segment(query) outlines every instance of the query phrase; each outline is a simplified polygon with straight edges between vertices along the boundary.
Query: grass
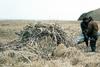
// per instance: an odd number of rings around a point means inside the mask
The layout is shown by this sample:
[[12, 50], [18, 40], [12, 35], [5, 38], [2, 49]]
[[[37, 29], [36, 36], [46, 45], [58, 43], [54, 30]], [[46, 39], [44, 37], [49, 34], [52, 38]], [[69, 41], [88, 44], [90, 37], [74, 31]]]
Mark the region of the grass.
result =
[[[25, 51], [19, 50], [12, 50], [8, 49], [7, 51], [0, 52], [0, 67], [100, 67], [100, 52], [96, 53], [93, 53], [89, 52], [91, 53], [87, 52], [89, 53], [84, 52], [85, 44], [83, 43], [79, 45], [74, 45], [77, 47], [72, 47], [66, 48], [63, 44], [57, 47], [56, 48], [54, 52], [54, 56], [56, 57], [51, 57], [51, 58], [47, 60], [42, 58], [36, 54], [35, 54], [31, 48], [24, 47], [23, 50]], [[0, 43], [4, 43], [4, 44], [9, 42], [13, 40], [18, 38], [15, 34], [16, 31], [18, 31], [22, 30], [24, 26], [33, 22], [32, 20], [30, 23], [29, 23], [25, 21], [26, 22], [22, 21], [14, 21], [14, 23], [13, 23], [10, 21], [4, 21], [6, 22], [1, 22], [0, 25]], [[80, 34], [81, 31], [79, 22], [69, 21], [71, 22], [67, 21], [59, 21], [58, 24], [61, 25], [61, 26], [66, 32], [70, 38], [71, 39], [75, 38], [76, 36]], [[97, 50], [100, 51], [100, 43], [99, 39], [97, 43]], [[58, 21], [50, 21], [51, 22], [51, 24]], [[100, 30], [100, 23], [98, 23], [99, 27]], [[45, 23], [48, 22], [49, 22], [49, 21], [45, 21]], [[35, 20], [34, 23], [35, 25]], [[45, 42], [40, 42], [43, 43]], [[48, 49], [49, 51], [49, 46]], [[42, 22], [44, 22], [43, 20]], [[35, 46], [34, 47], [35, 49]]]
[[17, 38], [18, 38], [15, 34], [15, 32], [17, 32], [23, 29], [23, 27], [27, 25], [27, 24], [31, 24], [29, 23], [27, 23], [23, 21], [21, 24], [19, 21], [14, 22], [10, 21], [6, 21], [4, 22], [0, 22], [0, 42], [2, 43], [6, 43], [11, 41]]

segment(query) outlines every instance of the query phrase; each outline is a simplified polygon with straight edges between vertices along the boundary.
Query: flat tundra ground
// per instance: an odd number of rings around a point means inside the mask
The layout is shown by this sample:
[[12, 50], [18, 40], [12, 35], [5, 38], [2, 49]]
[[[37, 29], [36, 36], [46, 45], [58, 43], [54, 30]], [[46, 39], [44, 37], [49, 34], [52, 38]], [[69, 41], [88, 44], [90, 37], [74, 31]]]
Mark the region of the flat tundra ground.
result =
[[[13, 52], [17, 53], [17, 51], [9, 51], [11, 50], [3, 52], [4, 55], [3, 56], [1, 51], [0, 53], [0, 57], [3, 57], [0, 60], [0, 67], [100, 67], [100, 37], [97, 42], [97, 48], [95, 53], [93, 52], [87, 52], [87, 48], [85, 44], [84, 43], [75, 45], [75, 48], [74, 46], [72, 47], [67, 48], [63, 45], [58, 46], [56, 50], [58, 50], [55, 52], [59, 54], [54, 54], [56, 55], [56, 58], [55, 59], [47, 60], [38, 58], [38, 60], [33, 60], [33, 59], [37, 57], [32, 58], [32, 60], [28, 63], [25, 62], [15, 63], [14, 64], [15, 58], [13, 58], [5, 55], [8, 55], [10, 52], [11, 57]], [[50, 24], [59, 24], [70, 37], [70, 38], [74, 38], [79, 35], [81, 34], [80, 23], [80, 21], [30, 21], [32, 20], [28, 21], [28, 20], [23, 21], [21, 20], [17, 21], [13, 20], [14, 21], [8, 20], [10, 21], [6, 20], [4, 21], [0, 21], [0, 44], [7, 44], [7, 43], [12, 41], [18, 39], [18, 36], [14, 34], [16, 33], [14, 32], [18, 32], [23, 29], [23, 27], [29, 24], [35, 24], [40, 22]], [[97, 22], [99, 27], [99, 32], [100, 30], [100, 23], [99, 21], [95, 21]], [[58, 57], [57, 55], [61, 55], [60, 54], [61, 53], [62, 56]], [[17, 54], [20, 55], [21, 51], [20, 53]], [[63, 56], [62, 54], [63, 52], [64, 54]], [[20, 58], [20, 59], [24, 60], [21, 58]], [[30, 53], [25, 53], [28, 54]]]

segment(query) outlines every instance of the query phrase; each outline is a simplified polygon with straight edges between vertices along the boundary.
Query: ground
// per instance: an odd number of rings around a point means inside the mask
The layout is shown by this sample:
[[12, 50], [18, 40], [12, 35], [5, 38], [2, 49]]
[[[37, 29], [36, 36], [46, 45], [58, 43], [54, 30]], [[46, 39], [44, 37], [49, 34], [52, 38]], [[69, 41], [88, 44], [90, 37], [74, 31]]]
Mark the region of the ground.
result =
[[[1, 53], [2, 55], [2, 50], [0, 53], [1, 58], [0, 61], [0, 66], [2, 67], [6, 67], [4, 66], [9, 67], [100, 67], [100, 48], [99, 50], [100, 46], [100, 39], [98, 39], [97, 44], [97, 49], [95, 53], [93, 52], [88, 52], [86, 51], [87, 49], [85, 44], [84, 43], [80, 44], [76, 44], [76, 45], [72, 47], [66, 48], [63, 44], [57, 47], [55, 51], [55, 56], [57, 57], [49, 60], [42, 59], [35, 57], [35, 55], [31, 53], [27, 52], [26, 51], [25, 56], [26, 54], [28, 55], [32, 55], [30, 54], [34, 55], [34, 59], [33, 57], [31, 62], [29, 59], [29, 63], [23, 62], [19, 63], [15, 63], [12, 61], [17, 60], [18, 62], [18, 59], [20, 60], [20, 59], [24, 60], [22, 58], [14, 59], [17, 57], [15, 56], [13, 59], [12, 57], [15, 52], [19, 57], [20, 55], [20, 53], [24, 53], [25, 52], [23, 51], [19, 51], [21, 52], [15, 51], [10, 50], [8, 51], [4, 51], [2, 56]], [[13, 19], [14, 22], [6, 21], [0, 22], [0, 44], [7, 44], [7, 43], [12, 41], [18, 39], [18, 36], [14, 34], [16, 33], [14, 32], [17, 32], [23, 29], [23, 27], [29, 24], [35, 24], [40, 22], [45, 23], [53, 24], [55, 23], [60, 25], [68, 35], [72, 39], [73, 39], [77, 36], [81, 34], [80, 23], [80, 21], [49, 21], [51, 20], [47, 21], [26, 21], [28, 22], [24, 21], [16, 21], [16, 23]], [[100, 30], [100, 24], [98, 20], [98, 22], [96, 21], [98, 24]], [[21, 54], [24, 59], [28, 59], [24, 57], [24, 54], [23, 55]], [[2, 57], [4, 56], [5, 58]], [[7, 55], [9, 56], [6, 56]]]

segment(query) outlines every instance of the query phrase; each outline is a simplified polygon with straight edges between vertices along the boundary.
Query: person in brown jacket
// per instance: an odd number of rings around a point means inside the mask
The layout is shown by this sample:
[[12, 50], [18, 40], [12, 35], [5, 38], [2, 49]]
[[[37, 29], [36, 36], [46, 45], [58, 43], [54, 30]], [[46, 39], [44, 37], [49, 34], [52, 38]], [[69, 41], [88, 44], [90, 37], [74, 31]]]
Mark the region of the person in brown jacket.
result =
[[90, 45], [92, 52], [95, 52], [96, 48], [96, 42], [98, 38], [98, 34], [97, 36], [98, 32], [98, 26], [96, 22], [94, 21], [92, 17], [88, 17], [90, 18], [83, 18], [83, 23], [82, 21], [81, 26], [82, 32], [84, 36], [84, 40], [87, 46], [88, 46], [88, 42], [90, 39]]

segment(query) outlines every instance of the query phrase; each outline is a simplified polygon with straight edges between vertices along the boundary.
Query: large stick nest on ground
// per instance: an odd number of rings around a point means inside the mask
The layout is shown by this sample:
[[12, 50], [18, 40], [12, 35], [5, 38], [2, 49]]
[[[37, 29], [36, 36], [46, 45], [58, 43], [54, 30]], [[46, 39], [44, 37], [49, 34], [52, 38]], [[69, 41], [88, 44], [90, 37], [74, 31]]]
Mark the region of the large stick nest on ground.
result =
[[23, 30], [20, 31], [15, 34], [19, 36], [18, 40], [13, 41], [9, 43], [5, 46], [0, 48], [0, 52], [1, 51], [5, 49], [7, 50], [8, 49], [15, 50], [28, 51], [34, 53], [43, 58], [49, 59], [49, 56], [50, 58], [52, 54], [55, 49], [58, 45], [62, 43], [67, 47], [71, 46], [72, 45], [72, 41], [71, 39], [58, 24], [50, 24], [38, 23], [34, 25], [30, 24], [24, 27]]
[[57, 45], [61, 43], [65, 44], [66, 47], [67, 45], [67, 47], [72, 44], [71, 41], [68, 36], [67, 33], [65, 33], [63, 29], [57, 24], [49, 24], [37, 23], [39, 24], [32, 25], [28, 25], [23, 28], [23, 30], [16, 34], [18, 35], [21, 42], [24, 43], [30, 43], [35, 45], [35, 44], [40, 42], [46, 39], [47, 39], [46, 42], [47, 40], [47, 42], [51, 40], [48, 40], [48, 38], [51, 39], [52, 43], [52, 44]]
[[52, 53], [56, 47], [57, 46], [61, 43], [62, 43], [67, 47], [71, 46], [72, 45], [72, 41], [71, 38], [67, 35], [68, 34], [64, 32], [64, 30], [59, 26], [61, 25], [55, 24], [50, 24], [38, 23], [34, 25], [28, 25], [23, 28], [23, 30], [18, 33], [16, 33], [19, 37], [19, 42], [23, 44], [25, 45], [23, 46], [27, 46], [34, 51], [34, 52], [43, 57], [48, 57], [48, 55]]

